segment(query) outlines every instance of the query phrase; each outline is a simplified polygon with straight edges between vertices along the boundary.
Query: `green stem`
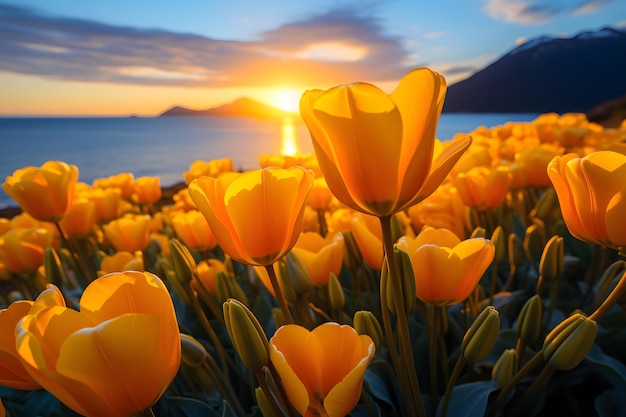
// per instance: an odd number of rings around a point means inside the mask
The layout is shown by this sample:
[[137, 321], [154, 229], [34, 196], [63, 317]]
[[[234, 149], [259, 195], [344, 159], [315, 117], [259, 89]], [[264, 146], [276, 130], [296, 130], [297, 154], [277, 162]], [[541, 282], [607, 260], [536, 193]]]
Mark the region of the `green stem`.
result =
[[328, 233], [328, 229], [325, 216], [325, 210], [323, 209], [318, 209], [317, 211], [318, 219], [320, 234], [322, 237], [326, 237], [327, 233]]
[[466, 362], [464, 357], [461, 353], [457, 360], [454, 368], [447, 385], [442, 402], [440, 417], [445, 417], [446, 415], [451, 393], [457, 381]]
[[289, 309], [288, 305], [278, 281], [273, 265], [273, 264], [264, 266], [269, 276], [271, 284], [278, 302], [287, 324], [293, 324], [294, 320]]
[[517, 417], [520, 413], [528, 410], [529, 406], [533, 406], [537, 397], [545, 387], [556, 370], [547, 364], [544, 368], [519, 400], [511, 407], [512, 410], [511, 417]]
[[502, 389], [495, 400], [493, 407], [489, 415], [494, 416], [498, 415], [500, 409], [506, 400], [511, 391], [521, 380], [524, 377], [543, 361], [543, 349], [541, 349], [520, 369]]
[[277, 390], [278, 390], [279, 398], [283, 404], [285, 409], [288, 411], [289, 417], [295, 417], [295, 412], [292, 406], [281, 379], [273, 363], [270, 361], [268, 368]]
[[[391, 280], [397, 318], [397, 326], [400, 348], [400, 353], [402, 360], [402, 366], [408, 375], [409, 382], [411, 389], [412, 399], [416, 407], [419, 417], [426, 417], [426, 411], [423, 403], [415, 366], [411, 345], [407, 314], [405, 310], [404, 301], [398, 268], [394, 253], [394, 245], [391, 226], [391, 216], [384, 216], [380, 218], [383, 237], [384, 251], [387, 257], [389, 270], [389, 279]], [[398, 373], [402, 372], [402, 369], [397, 369]]]
[[620, 278], [617, 284], [601, 305], [589, 316], [589, 319], [593, 320], [597, 322], [601, 320], [604, 315], [623, 297], [626, 292], [626, 272]]
[[430, 373], [431, 395], [436, 403], [438, 399], [437, 378], [438, 369], [437, 348], [437, 344], [439, 333], [437, 315], [435, 311], [438, 307], [428, 304], [427, 307], [427, 326], [429, 337], [429, 367]]

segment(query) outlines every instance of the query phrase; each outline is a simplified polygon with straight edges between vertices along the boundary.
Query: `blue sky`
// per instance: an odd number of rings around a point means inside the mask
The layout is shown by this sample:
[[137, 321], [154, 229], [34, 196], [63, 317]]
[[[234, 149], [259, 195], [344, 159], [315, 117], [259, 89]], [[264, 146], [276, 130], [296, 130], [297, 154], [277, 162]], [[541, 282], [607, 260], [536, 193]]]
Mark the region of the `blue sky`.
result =
[[187, 0], [176, 1], [116, 0], [99, 1], [73, 0], [0, 0], [0, 88], [5, 92], [0, 104], [0, 115], [45, 114], [151, 115], [175, 104], [202, 109], [245, 95], [277, 105], [280, 96], [310, 88], [324, 88], [355, 81], [372, 82], [389, 91], [409, 69], [425, 65], [444, 74], [450, 84], [465, 78], [524, 41], [544, 35], [569, 37], [581, 32], [609, 26], [626, 29], [626, 7], [623, 0], [471, 0], [419, 2], [414, 0], [315, 1]]

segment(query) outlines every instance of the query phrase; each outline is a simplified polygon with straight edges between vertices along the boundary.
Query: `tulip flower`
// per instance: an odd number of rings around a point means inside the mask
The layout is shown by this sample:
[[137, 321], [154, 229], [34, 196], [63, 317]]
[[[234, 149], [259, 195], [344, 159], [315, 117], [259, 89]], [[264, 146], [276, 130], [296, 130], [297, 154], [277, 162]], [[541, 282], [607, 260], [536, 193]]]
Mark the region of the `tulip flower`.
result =
[[104, 178], [98, 178], [93, 181], [92, 186], [98, 189], [109, 190], [115, 189], [119, 191], [122, 198], [126, 199], [130, 199], [135, 190], [134, 187], [134, 173], [120, 173]]
[[117, 188], [112, 188], [106, 189], [94, 188], [91, 192], [87, 193], [89, 199], [95, 203], [96, 217], [97, 221], [109, 221], [117, 218], [122, 209], [123, 203], [121, 190]]
[[3, 187], [6, 193], [18, 203], [22, 209], [36, 219], [43, 221], [56, 222], [62, 218], [72, 206], [74, 195], [74, 190], [78, 179], [79, 171], [77, 167], [60, 161], [49, 161], [38, 167], [30, 166], [16, 170], [12, 175], [7, 177]]
[[202, 252], [211, 250], [217, 246], [217, 241], [204, 216], [197, 210], [189, 210], [191, 211], [175, 213], [172, 219], [172, 225], [178, 237], [190, 248]]
[[60, 222], [61, 227], [64, 232], [71, 236], [84, 237], [92, 233], [96, 220], [96, 210], [94, 201], [84, 196], [76, 198], [71, 209], [66, 214]]
[[436, 130], [446, 91], [446, 85], [444, 77], [426, 68], [420, 68], [410, 72], [402, 78], [395, 90], [389, 95], [373, 85], [365, 83], [356, 83], [335, 87], [328, 90], [307, 90], [300, 100], [300, 112], [310, 132], [321, 171], [331, 190], [338, 200], [357, 211], [377, 216], [389, 216], [405, 209], [424, 199], [438, 187], [472, 141], [469, 137], [462, 137], [449, 143], [442, 153], [434, 160], [435, 138]]
[[358, 213], [353, 217], [350, 230], [366, 264], [376, 270], [380, 271], [382, 267], [384, 256], [381, 225], [379, 221], [374, 217]]
[[190, 166], [189, 171], [182, 173], [185, 179], [185, 183], [188, 185], [195, 179], [204, 176], [216, 177], [225, 172], [231, 172], [235, 171], [233, 162], [231, 158], [214, 159], [207, 162], [199, 160], [194, 161]]
[[128, 416], [151, 407], [165, 391], [177, 373], [180, 363], [181, 345], [176, 316], [168, 290], [158, 277], [148, 272], [130, 271], [105, 275], [93, 281], [85, 290], [80, 301], [80, 312], [66, 307], [61, 293], [53, 286], [40, 294], [29, 312], [17, 325], [16, 348], [28, 372], [35, 381], [69, 407], [80, 414], [92, 417]]
[[49, 229], [37, 228], [30, 228], [28, 229], [13, 229], [6, 233], [0, 236], [0, 260], [4, 265], [6, 269], [14, 273], [26, 273], [33, 270], [43, 263], [45, 249], [49, 247], [56, 247], [58, 244], [55, 239], [55, 235]]
[[300, 234], [306, 199], [313, 182], [313, 173], [300, 167], [293, 167], [288, 169], [276, 168], [267, 168], [249, 171], [242, 174], [234, 173], [225, 173], [216, 178], [206, 176], [193, 180], [188, 188], [191, 198], [206, 219], [220, 246], [231, 258], [240, 262], [253, 265], [270, 265], [285, 255], [294, 245]]
[[560, 157], [555, 157], [548, 166], [548, 174], [555, 188], [561, 208], [563, 218], [571, 234], [578, 239], [615, 249], [622, 250], [626, 244], [626, 223], [623, 216], [626, 211], [626, 201], [623, 197], [626, 192], [626, 155], [610, 151], [597, 151], [582, 158], [574, 154], [570, 154]]
[[357, 404], [360, 398], [364, 374], [375, 353], [375, 345], [368, 335], [360, 335], [351, 327], [328, 322], [321, 325], [310, 332], [305, 328], [297, 325], [287, 325], [280, 327], [270, 341], [270, 357], [282, 380], [289, 398], [296, 410], [305, 417], [321, 416], [338, 417], [346, 416]]
[[458, 174], [455, 179], [455, 184], [461, 198], [466, 205], [480, 210], [484, 210], [499, 206], [504, 201], [512, 179], [511, 174], [507, 167], [489, 168], [480, 166], [472, 168], [468, 172]]
[[162, 190], [160, 184], [160, 180], [159, 176], [153, 177], [144, 176], [137, 179], [134, 184], [134, 189], [133, 200], [138, 203], [143, 204], [150, 204], [158, 202], [162, 195]]
[[22, 390], [34, 390], [42, 388], [30, 375], [25, 368], [16, 349], [16, 341], [15, 328], [18, 323], [30, 310], [33, 302], [24, 300], [11, 303], [8, 308], [0, 310], [0, 351], [0, 385]]
[[493, 259], [495, 252], [495, 248], [489, 240], [482, 238], [473, 238], [461, 241], [452, 231], [445, 229], [426, 228], [414, 239], [403, 237], [398, 240], [398, 247], [409, 254], [413, 268], [416, 286], [416, 296], [423, 301], [437, 305], [452, 305], [463, 301], [474, 289]]
[[341, 270], [344, 252], [344, 242], [343, 235], [337, 232], [324, 238], [319, 234], [314, 232], [310, 232], [301, 234], [292, 251], [301, 260], [307, 271], [314, 285], [327, 285], [331, 273], [338, 276]]
[[121, 218], [114, 220], [103, 226], [103, 230], [106, 237], [117, 251], [125, 251], [130, 252], [141, 251], [147, 248], [150, 238], [150, 217], [146, 215], [128, 215]]

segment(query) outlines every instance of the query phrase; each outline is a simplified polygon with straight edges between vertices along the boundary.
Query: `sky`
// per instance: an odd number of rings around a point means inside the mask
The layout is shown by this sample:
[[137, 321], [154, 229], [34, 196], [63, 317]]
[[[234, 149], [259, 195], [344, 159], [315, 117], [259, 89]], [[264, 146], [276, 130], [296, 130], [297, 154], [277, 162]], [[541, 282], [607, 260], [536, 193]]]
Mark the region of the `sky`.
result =
[[245, 96], [285, 109], [296, 110], [299, 97], [305, 90], [355, 82], [370, 82], [390, 93], [401, 77], [411, 69], [425, 66], [444, 74], [449, 85], [466, 78], [524, 42], [541, 36], [568, 37], [609, 26], [626, 30], [626, 8], [623, 0], [444, 0], [426, 2], [415, 0], [341, 0], [337, 1], [255, 0], [0, 0], [0, 116], [155, 116], [174, 106], [201, 109], [215, 107]]

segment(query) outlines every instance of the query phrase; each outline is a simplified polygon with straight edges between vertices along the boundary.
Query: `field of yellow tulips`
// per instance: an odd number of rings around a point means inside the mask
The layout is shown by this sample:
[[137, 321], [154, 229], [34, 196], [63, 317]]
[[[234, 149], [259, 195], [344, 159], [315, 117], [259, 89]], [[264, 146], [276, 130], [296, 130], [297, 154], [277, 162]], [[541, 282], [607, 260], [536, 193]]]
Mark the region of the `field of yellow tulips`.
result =
[[21, 208], [21, 214], [0, 221], [0, 417], [233, 416], [421, 417], [504, 416], [623, 416], [626, 376], [626, 120], [616, 129], [590, 123], [583, 114], [544, 114], [533, 121], [478, 128], [441, 143], [435, 135], [446, 92], [446, 79], [427, 68], [418, 68], [405, 75], [390, 95], [371, 84], [359, 83], [303, 92], [299, 111], [311, 135], [315, 154], [259, 157], [259, 168], [236, 173], [231, 160], [195, 161], [181, 177], [186, 186], [164, 203], [159, 178], [122, 173], [87, 184], [78, 181], [79, 167], [59, 161], [21, 168], [5, 179], [3, 188]]

